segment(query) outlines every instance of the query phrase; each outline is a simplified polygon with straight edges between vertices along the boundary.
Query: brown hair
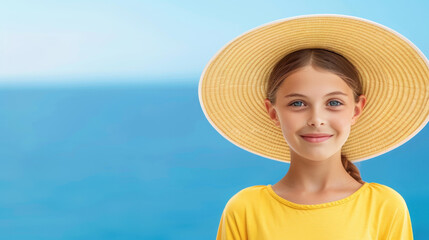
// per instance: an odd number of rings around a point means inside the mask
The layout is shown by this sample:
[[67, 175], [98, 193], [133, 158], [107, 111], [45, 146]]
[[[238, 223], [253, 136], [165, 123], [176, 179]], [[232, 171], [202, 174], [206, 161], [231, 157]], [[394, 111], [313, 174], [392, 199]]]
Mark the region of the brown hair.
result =
[[[277, 90], [283, 81], [286, 78], [295, 71], [302, 67], [310, 65], [316, 68], [319, 68], [327, 70], [337, 75], [344, 80], [349, 87], [353, 90], [355, 102], [359, 102], [359, 97], [363, 92], [363, 90], [358, 71], [346, 58], [339, 54], [329, 50], [317, 48], [308, 48], [306, 49], [302, 49], [291, 53], [282, 58], [274, 67], [268, 80], [266, 94], [271, 103], [275, 105], [275, 98]], [[355, 179], [360, 183], [364, 183], [361, 178], [359, 170], [351, 161], [349, 161], [345, 155], [341, 155], [341, 161], [346, 171]]]

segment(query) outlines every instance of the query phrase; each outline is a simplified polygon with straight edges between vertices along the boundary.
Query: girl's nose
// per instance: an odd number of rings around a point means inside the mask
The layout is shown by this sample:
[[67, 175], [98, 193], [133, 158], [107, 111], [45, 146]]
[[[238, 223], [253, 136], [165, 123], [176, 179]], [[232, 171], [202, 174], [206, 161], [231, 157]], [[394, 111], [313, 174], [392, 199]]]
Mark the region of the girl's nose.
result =
[[315, 127], [318, 127], [322, 125], [325, 125], [325, 121], [322, 115], [321, 111], [316, 110], [312, 110], [309, 117], [307, 124], [307, 125]]

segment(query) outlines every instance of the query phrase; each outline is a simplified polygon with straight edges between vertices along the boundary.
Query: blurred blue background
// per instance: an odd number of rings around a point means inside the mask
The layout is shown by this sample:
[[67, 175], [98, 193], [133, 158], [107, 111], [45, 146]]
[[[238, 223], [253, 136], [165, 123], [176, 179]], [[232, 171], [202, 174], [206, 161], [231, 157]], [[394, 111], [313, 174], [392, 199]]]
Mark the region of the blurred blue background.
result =
[[[19, 1], [0, 1], [0, 92], [0, 236], [6, 239], [214, 239], [223, 209], [229, 198], [243, 188], [254, 185], [274, 184], [287, 173], [288, 164], [262, 158], [238, 148], [219, 135], [205, 118], [198, 101], [198, 83], [200, 75], [210, 58], [224, 45], [245, 31], [274, 20], [303, 14], [326, 13], [346, 14], [369, 19], [392, 28], [413, 42], [425, 55], [429, 57], [429, 34], [427, 30], [429, 6], [427, 1], [260, 1], [225, 1], [207, 2], [185, 1]], [[426, 126], [419, 134], [395, 150], [370, 160], [357, 163], [364, 181], [385, 184], [399, 192], [408, 203], [415, 239], [424, 239], [429, 233], [427, 216], [429, 212], [428, 155], [429, 130]]]

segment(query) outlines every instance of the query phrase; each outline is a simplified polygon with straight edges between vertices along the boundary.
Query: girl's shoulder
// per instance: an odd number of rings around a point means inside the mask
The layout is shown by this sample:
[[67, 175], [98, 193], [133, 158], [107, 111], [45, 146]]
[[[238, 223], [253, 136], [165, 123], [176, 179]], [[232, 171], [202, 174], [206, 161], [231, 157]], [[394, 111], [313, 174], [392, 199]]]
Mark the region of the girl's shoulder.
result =
[[369, 184], [369, 188], [372, 194], [374, 194], [383, 195], [387, 197], [398, 198], [402, 198], [401, 194], [391, 187], [390, 187], [386, 185], [374, 182], [370, 182], [372, 183], [367, 183]]
[[229, 200], [226, 205], [226, 208], [231, 209], [243, 209], [250, 205], [251, 204], [259, 202], [264, 196], [267, 186], [265, 185], [256, 185], [254, 186], [250, 186], [240, 190], [233, 195]]
[[388, 186], [383, 184], [372, 182], [370, 182], [368, 188], [369, 191], [367, 193], [369, 197], [373, 200], [378, 202], [386, 206], [386, 207], [390, 206], [393, 208], [400, 206], [407, 208], [406, 207], [406, 203], [402, 195], [397, 191], [391, 187]]
[[257, 185], [253, 186], [250, 186], [240, 190], [231, 197], [230, 201], [246, 201], [250, 199], [254, 199], [261, 196], [266, 189], [268, 187], [265, 185]]
[[[356, 197], [360, 204], [361, 204], [372, 209], [378, 209], [383, 212], [390, 211], [407, 211], [407, 205], [404, 199], [399, 192], [394, 189], [393, 188], [383, 184], [372, 182], [367, 184], [363, 190]], [[271, 195], [267, 185], [255, 185], [240, 190], [233, 195], [228, 201], [225, 207], [226, 212], [238, 214], [242, 214], [247, 210], [262, 206], [262, 205], [270, 203], [270, 200], [273, 200], [273, 196]]]
[[[365, 183], [369, 186], [360, 193], [367, 199], [372, 202], [377, 202], [384, 205], [391, 205], [392, 207], [400, 205], [405, 206], [406, 204], [404, 199], [400, 193], [391, 187], [386, 185], [374, 182], [369, 183]], [[236, 207], [243, 207], [250, 204], [257, 204], [269, 197], [268, 185], [256, 185], [254, 186], [247, 187], [235, 193], [229, 200], [227, 204]]]

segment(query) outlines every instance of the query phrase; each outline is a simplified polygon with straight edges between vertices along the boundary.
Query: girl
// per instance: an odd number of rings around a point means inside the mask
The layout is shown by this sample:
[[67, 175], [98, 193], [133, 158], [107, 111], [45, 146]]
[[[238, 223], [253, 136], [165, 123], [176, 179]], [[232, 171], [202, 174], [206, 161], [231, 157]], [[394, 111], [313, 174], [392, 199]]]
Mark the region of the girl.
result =
[[429, 69], [427, 60], [413, 44], [394, 31], [370, 21], [344, 15], [308, 15], [276, 21], [249, 31], [225, 46], [208, 64], [202, 75], [199, 88], [200, 103], [207, 118], [220, 133], [232, 142], [249, 151], [265, 157], [290, 163], [289, 171], [277, 184], [251, 186], [238, 192], [228, 201], [222, 214], [216, 239], [361, 239], [413, 239], [411, 221], [407, 206], [401, 195], [390, 187], [377, 183], [367, 183], [362, 180], [358, 169], [352, 162], [369, 159], [394, 149], [408, 140], [424, 127], [428, 120], [429, 78]]

